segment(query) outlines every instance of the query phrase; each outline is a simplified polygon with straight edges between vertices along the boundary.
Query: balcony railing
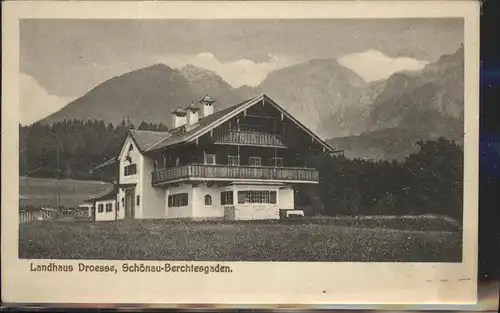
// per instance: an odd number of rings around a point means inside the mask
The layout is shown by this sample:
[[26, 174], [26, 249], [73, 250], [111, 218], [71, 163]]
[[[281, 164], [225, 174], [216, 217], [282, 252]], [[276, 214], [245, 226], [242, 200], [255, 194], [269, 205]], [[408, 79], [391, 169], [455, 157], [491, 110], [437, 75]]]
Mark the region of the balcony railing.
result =
[[195, 179], [225, 179], [229, 180], [234, 179], [247, 179], [287, 181], [316, 183], [320, 180], [318, 170], [311, 168], [277, 167], [255, 166], [240, 166], [218, 165], [194, 164], [187, 165], [159, 170], [152, 173], [152, 184], [156, 185], [173, 181]]
[[233, 144], [246, 145], [261, 146], [280, 147], [287, 148], [283, 140], [283, 136], [279, 134], [265, 133], [258, 132], [240, 131], [230, 130], [224, 129], [216, 130], [214, 135], [215, 139], [214, 142], [218, 144]]

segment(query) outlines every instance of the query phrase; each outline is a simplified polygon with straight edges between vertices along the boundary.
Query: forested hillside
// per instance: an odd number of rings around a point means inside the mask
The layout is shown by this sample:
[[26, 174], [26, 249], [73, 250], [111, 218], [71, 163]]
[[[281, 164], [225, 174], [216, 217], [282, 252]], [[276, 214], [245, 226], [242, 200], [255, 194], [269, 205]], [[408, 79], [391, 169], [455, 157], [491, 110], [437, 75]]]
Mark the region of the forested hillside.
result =
[[[59, 178], [88, 179], [97, 179], [101, 178], [90, 173], [92, 168], [112, 157], [116, 156], [129, 128], [136, 128], [133, 124], [123, 121], [115, 127], [112, 123], [106, 124], [102, 121], [94, 120], [90, 121], [67, 120], [60, 122], [56, 122], [51, 125], [38, 123], [25, 127], [19, 127], [20, 137], [20, 176], [27, 176], [52, 178], [57, 176], [59, 170]], [[166, 131], [166, 125], [141, 122], [137, 127], [136, 129]]]
[[314, 192], [319, 200], [315, 210], [327, 215], [404, 215], [437, 214], [450, 216], [458, 220], [462, 220], [463, 202], [463, 152], [460, 146], [450, 140], [443, 138], [431, 141], [420, 141], [416, 143], [420, 150], [408, 156], [404, 162], [391, 161], [353, 160], [342, 157], [331, 158], [323, 156], [314, 157], [311, 161], [320, 172], [320, 185], [309, 193]]

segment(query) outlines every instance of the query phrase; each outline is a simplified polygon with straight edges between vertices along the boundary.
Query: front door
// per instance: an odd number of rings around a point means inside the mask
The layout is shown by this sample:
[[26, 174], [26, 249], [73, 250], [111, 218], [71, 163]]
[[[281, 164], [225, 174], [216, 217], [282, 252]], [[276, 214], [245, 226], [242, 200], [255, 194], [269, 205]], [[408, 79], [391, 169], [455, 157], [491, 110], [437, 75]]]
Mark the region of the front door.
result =
[[135, 216], [135, 201], [134, 203], [135, 195], [135, 188], [125, 189], [125, 218], [129, 219], [133, 219]]

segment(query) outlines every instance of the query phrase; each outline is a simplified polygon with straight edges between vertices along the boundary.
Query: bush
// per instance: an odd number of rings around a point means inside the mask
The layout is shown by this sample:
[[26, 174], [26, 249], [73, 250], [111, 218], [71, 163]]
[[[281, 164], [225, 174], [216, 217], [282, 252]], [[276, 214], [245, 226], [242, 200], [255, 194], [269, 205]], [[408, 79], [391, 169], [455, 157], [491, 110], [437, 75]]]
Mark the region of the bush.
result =
[[404, 215], [409, 214], [419, 215], [430, 213], [450, 216], [457, 220], [461, 221], [463, 212], [463, 151], [456, 143], [445, 138], [440, 138], [434, 141], [421, 141], [416, 143], [420, 148], [418, 152], [408, 156], [403, 163], [383, 161], [351, 160], [341, 156], [329, 157], [320, 155], [312, 157], [308, 162], [316, 167], [320, 173], [320, 183], [316, 188], [316, 192], [321, 198], [326, 209], [323, 213], [329, 215], [344, 215], [355, 216], [359, 215], [388, 214]]

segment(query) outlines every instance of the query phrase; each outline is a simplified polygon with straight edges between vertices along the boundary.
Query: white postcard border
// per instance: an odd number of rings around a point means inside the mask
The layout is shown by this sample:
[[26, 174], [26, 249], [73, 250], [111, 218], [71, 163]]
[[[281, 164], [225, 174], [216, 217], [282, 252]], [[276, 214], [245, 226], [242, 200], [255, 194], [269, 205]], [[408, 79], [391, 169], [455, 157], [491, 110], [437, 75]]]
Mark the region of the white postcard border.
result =
[[[172, 304], [189, 303], [260, 304], [439, 304], [470, 304], [476, 302], [477, 286], [478, 173], [479, 75], [479, 3], [471, 1], [450, 1], [288, 2], [131, 2], [51, 2], [37, 1], [33, 2], [3, 2], [3, 7], [2, 154], [2, 301], [7, 302], [40, 303], [130, 303]], [[110, 274], [29, 272], [30, 260], [18, 259], [18, 135], [19, 71], [19, 19], [24, 18], [279, 18], [355, 18], [464, 17], [465, 77], [464, 226], [463, 263], [350, 263], [302, 262], [222, 262], [231, 266], [233, 272], [229, 274], [208, 274], [175, 273]], [[87, 264], [114, 264], [120, 267], [125, 261], [81, 261]], [[53, 260], [58, 264], [77, 264], [77, 260]], [[171, 262], [175, 264], [216, 264], [216, 262]], [[139, 262], [143, 264], [163, 264], [167, 262]]]

